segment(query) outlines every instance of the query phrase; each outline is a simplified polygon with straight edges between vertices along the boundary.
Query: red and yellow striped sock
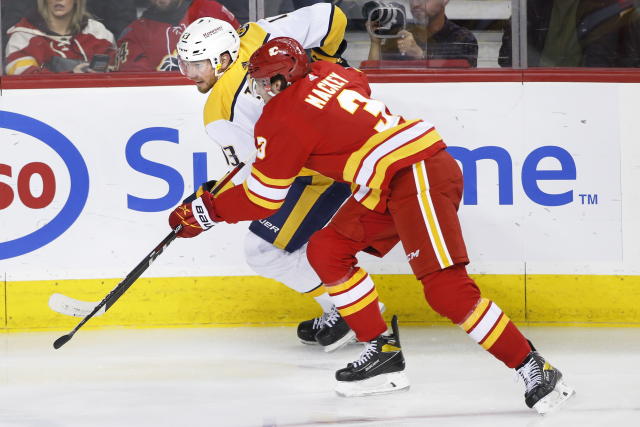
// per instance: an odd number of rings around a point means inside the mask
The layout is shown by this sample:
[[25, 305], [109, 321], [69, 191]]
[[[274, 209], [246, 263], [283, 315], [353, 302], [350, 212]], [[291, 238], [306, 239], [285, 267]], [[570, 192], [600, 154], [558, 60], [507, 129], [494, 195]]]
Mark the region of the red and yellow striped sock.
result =
[[333, 302], [346, 322], [355, 333], [358, 340], [363, 342], [371, 340], [383, 333], [387, 328], [386, 324], [383, 319], [379, 308], [377, 291], [373, 282], [369, 275], [361, 268], [357, 268], [351, 276], [346, 280], [342, 282], [331, 286], [325, 285], [330, 295]]
[[485, 298], [481, 298], [473, 310], [459, 326], [474, 340], [493, 355], [511, 368], [518, 367], [531, 351], [529, 343], [515, 325], [494, 302]]

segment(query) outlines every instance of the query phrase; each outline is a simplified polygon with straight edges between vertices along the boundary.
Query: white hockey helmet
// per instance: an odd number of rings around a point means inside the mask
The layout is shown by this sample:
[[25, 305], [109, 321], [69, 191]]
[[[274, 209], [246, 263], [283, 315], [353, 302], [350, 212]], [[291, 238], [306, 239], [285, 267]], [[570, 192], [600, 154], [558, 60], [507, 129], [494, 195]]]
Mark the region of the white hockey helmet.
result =
[[[202, 17], [190, 24], [185, 30], [178, 41], [176, 46], [179, 58], [179, 62], [185, 61], [189, 62], [209, 59], [216, 73], [219, 74], [220, 64], [220, 57], [223, 53], [228, 52], [231, 58], [232, 64], [237, 59], [240, 45], [240, 39], [238, 34], [231, 24], [223, 20], [209, 17]], [[184, 75], [186, 70], [181, 66], [181, 71]]]

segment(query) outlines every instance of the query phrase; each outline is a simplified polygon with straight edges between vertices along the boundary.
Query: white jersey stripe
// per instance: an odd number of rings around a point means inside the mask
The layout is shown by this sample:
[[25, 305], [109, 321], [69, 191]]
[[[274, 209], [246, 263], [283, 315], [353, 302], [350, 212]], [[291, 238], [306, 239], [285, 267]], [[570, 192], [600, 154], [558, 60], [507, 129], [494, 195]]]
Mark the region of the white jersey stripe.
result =
[[400, 132], [376, 147], [376, 148], [366, 155], [362, 162], [361, 168], [355, 178], [355, 183], [361, 185], [366, 186], [373, 175], [378, 161], [388, 154], [406, 143], [419, 137], [434, 126], [427, 122], [420, 122], [415, 125], [407, 129]]
[[272, 201], [279, 202], [284, 200], [287, 194], [290, 187], [282, 188], [277, 188], [269, 187], [265, 185], [252, 175], [247, 178], [247, 186], [250, 191], [256, 195], [263, 198], [268, 199]]

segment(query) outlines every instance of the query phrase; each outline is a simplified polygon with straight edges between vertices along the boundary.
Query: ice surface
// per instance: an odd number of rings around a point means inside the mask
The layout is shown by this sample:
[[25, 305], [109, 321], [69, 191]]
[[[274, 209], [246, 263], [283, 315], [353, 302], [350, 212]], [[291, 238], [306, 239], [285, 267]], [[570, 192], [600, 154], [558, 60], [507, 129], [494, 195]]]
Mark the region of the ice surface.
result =
[[362, 398], [340, 398], [333, 393], [333, 372], [359, 356], [361, 345], [353, 344], [328, 355], [318, 347], [297, 343], [294, 327], [80, 330], [72, 340], [59, 350], [54, 350], [51, 343], [65, 331], [0, 334], [0, 426], [5, 427], [129, 427], [256, 426], [260, 427], [357, 426], [552, 426], [609, 427], [640, 426], [640, 328], [522, 328], [542, 354], [563, 371], [567, 382], [576, 388], [577, 394], [561, 412], [542, 417], [526, 407], [523, 398], [524, 386], [515, 380], [514, 372], [497, 361], [455, 327], [423, 327], [401, 325], [401, 337], [412, 388], [407, 392]]

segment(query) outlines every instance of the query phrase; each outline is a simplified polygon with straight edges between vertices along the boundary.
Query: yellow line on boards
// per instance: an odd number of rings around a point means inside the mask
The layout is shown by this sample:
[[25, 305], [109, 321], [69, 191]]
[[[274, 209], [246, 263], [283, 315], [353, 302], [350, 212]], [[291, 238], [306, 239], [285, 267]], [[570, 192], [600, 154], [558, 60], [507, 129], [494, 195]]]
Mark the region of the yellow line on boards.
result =
[[[135, 328], [174, 327], [293, 325], [321, 314], [319, 307], [309, 295], [300, 294], [272, 280], [256, 276], [222, 277], [152, 278], [139, 279], [116, 303], [108, 312], [89, 321], [85, 328], [131, 327]], [[515, 323], [522, 325], [572, 325], [602, 327], [611, 326], [640, 326], [640, 276], [532, 275], [526, 276], [526, 296], [524, 275], [473, 275], [484, 296], [496, 302]], [[73, 279], [53, 281], [16, 281], [3, 283], [0, 295], [0, 330], [15, 331], [52, 329], [61, 330], [73, 328], [81, 319], [55, 313], [48, 306], [49, 295], [59, 293], [81, 300], [98, 302], [119, 283], [119, 279]], [[372, 275], [380, 297], [387, 307], [386, 317], [397, 314], [402, 324], [449, 324], [449, 320], [443, 318], [429, 308], [424, 298], [421, 284], [412, 275]]]

